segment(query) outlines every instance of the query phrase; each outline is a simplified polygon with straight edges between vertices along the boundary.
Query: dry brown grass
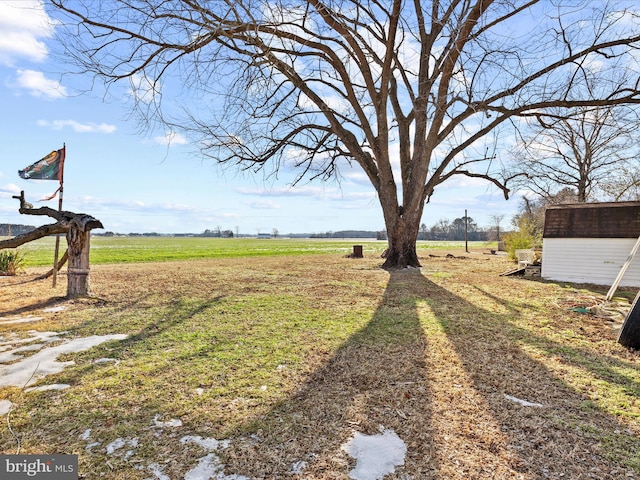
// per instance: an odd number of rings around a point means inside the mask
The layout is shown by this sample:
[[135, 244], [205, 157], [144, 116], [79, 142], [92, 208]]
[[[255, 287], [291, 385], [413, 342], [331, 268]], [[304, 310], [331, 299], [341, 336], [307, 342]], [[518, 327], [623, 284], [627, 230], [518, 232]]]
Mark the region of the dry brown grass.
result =
[[[340, 447], [356, 431], [373, 434], [381, 427], [394, 430], [409, 447], [405, 463], [389, 479], [607, 479], [640, 478], [639, 416], [640, 376], [637, 354], [618, 345], [610, 322], [567, 309], [585, 297], [602, 298], [604, 290], [585, 286], [569, 286], [500, 275], [512, 265], [498, 256], [453, 252], [457, 258], [425, 257], [422, 269], [388, 273], [378, 268], [380, 258], [350, 259], [333, 256], [239, 259], [92, 267], [93, 299], [64, 300], [65, 276], [53, 292], [48, 281], [21, 284], [32, 274], [0, 279], [0, 317], [40, 313], [44, 307], [62, 303], [69, 308], [38, 323], [0, 326], [0, 332], [38, 330], [69, 330], [75, 334], [124, 332], [138, 335], [121, 352], [123, 369], [132, 364], [137, 341], [148, 341], [151, 331], [172, 329], [170, 311], [181, 317], [190, 302], [195, 302], [190, 320], [208, 308], [224, 315], [278, 319], [277, 312], [261, 311], [255, 299], [282, 297], [284, 309], [294, 309], [299, 316], [344, 318], [344, 327], [328, 322], [325, 330], [291, 331], [291, 343], [298, 343], [297, 359], [275, 377], [264, 374], [270, 389], [266, 395], [252, 394], [249, 387], [204, 385], [210, 392], [196, 399], [190, 392], [200, 379], [183, 377], [183, 385], [176, 385], [171, 364], [153, 372], [160, 398], [147, 397], [142, 382], [138, 401], [126, 381], [100, 384], [83, 361], [67, 376], [75, 382], [70, 390], [21, 402], [14, 418], [26, 451], [53, 450], [57, 453], [78, 453], [87, 478], [96, 478], [105, 453], [89, 452], [77, 436], [88, 427], [108, 438], [127, 435], [140, 437], [145, 447], [136, 464], [164, 461], [169, 478], [182, 478], [191, 459], [177, 441], [178, 433], [161, 438], [143, 427], [157, 410], [184, 421], [180, 435], [193, 434], [231, 439], [231, 446], [222, 453], [227, 472], [258, 479], [292, 478], [291, 465], [299, 461], [309, 462], [302, 479], [345, 479], [353, 463]], [[135, 469], [133, 463], [111, 461], [111, 467], [100, 472], [110, 478], [149, 478], [149, 474]], [[62, 432], [62, 420], [50, 427], [29, 424], [29, 414], [38, 419], [75, 415], [79, 422]], [[251, 360], [265, 362], [246, 371], [273, 370], [272, 352], [266, 351]], [[541, 408], [525, 407], [505, 399], [505, 394], [545, 405]], [[15, 444], [6, 430], [0, 437], [0, 449], [9, 454]], [[0, 397], [18, 398], [18, 391], [0, 388]], [[223, 373], [229, 381], [231, 366], [225, 364]]]

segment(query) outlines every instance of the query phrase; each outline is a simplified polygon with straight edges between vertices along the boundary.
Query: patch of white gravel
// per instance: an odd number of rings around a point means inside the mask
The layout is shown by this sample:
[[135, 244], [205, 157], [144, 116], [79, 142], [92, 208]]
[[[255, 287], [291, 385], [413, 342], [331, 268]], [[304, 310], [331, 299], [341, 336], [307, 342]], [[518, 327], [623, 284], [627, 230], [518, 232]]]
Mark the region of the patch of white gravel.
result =
[[87, 350], [106, 341], [117, 340], [122, 340], [128, 337], [124, 334], [114, 334], [112, 335], [96, 335], [64, 341], [57, 345], [50, 347], [43, 348], [38, 352], [22, 360], [0, 368], [0, 387], [11, 386], [22, 387], [31, 385], [40, 379], [48, 375], [58, 373], [74, 363], [73, 361], [61, 362], [57, 361], [59, 355], [79, 352]]

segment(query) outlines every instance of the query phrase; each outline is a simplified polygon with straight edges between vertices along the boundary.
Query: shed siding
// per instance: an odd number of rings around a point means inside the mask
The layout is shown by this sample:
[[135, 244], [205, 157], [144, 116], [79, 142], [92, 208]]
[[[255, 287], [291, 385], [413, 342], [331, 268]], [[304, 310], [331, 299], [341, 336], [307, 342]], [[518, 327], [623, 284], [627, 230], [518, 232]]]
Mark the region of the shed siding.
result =
[[[600, 285], [612, 285], [622, 266], [627, 259], [637, 239], [619, 238], [543, 238], [543, 244], [541, 277], [548, 280], [576, 283], [588, 283]], [[640, 252], [634, 259], [621, 282], [620, 286], [640, 286]]]

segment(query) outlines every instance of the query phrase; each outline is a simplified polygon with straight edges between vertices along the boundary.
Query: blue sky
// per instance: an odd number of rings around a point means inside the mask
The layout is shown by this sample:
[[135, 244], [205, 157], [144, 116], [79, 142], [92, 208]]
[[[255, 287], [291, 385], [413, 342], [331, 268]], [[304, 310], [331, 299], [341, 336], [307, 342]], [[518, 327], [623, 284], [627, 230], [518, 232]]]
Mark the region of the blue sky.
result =
[[[293, 188], [286, 177], [270, 178], [263, 173], [249, 174], [222, 168], [199, 156], [184, 138], [175, 135], [169, 145], [165, 132], [141, 135], [139, 125], [128, 117], [130, 106], [126, 85], [115, 85], [107, 92], [97, 83], [90, 92], [91, 79], [60, 76], [52, 53], [57, 48], [41, 2], [29, 0], [0, 1], [0, 87], [2, 159], [0, 163], [0, 223], [39, 225], [50, 222], [47, 218], [19, 215], [18, 202], [11, 197], [24, 190], [28, 201], [36, 206], [47, 205], [57, 208], [57, 200], [40, 203], [36, 201], [57, 189], [56, 181], [21, 180], [16, 172], [66, 144], [66, 158], [63, 209], [91, 214], [102, 221], [106, 230], [117, 232], [197, 233], [218, 227], [246, 234], [268, 233], [275, 229], [281, 234], [304, 232], [316, 233], [349, 229], [380, 230], [384, 228], [382, 214], [374, 191], [357, 167], [344, 172], [341, 182], [303, 183]], [[443, 219], [453, 220], [467, 213], [482, 227], [492, 225], [491, 215], [504, 214], [502, 225], [507, 227], [520, 202], [517, 194], [508, 203], [499, 191], [484, 181], [460, 178], [439, 186], [425, 210], [423, 221], [428, 227]]]

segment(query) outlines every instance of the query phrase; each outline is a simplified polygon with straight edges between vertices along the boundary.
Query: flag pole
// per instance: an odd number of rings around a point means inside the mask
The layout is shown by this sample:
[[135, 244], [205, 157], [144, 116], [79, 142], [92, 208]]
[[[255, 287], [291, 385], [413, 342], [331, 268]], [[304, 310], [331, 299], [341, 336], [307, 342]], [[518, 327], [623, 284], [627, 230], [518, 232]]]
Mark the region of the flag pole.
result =
[[[64, 165], [66, 158], [66, 145], [67, 144], [63, 143], [63, 156], [62, 161], [60, 166], [59, 177], [60, 184], [59, 193], [58, 211], [61, 212], [63, 203], [63, 183]], [[59, 251], [60, 239], [60, 235], [57, 233], [55, 243], [54, 259], [52, 281], [52, 288], [56, 288], [57, 279], [58, 263]]]

